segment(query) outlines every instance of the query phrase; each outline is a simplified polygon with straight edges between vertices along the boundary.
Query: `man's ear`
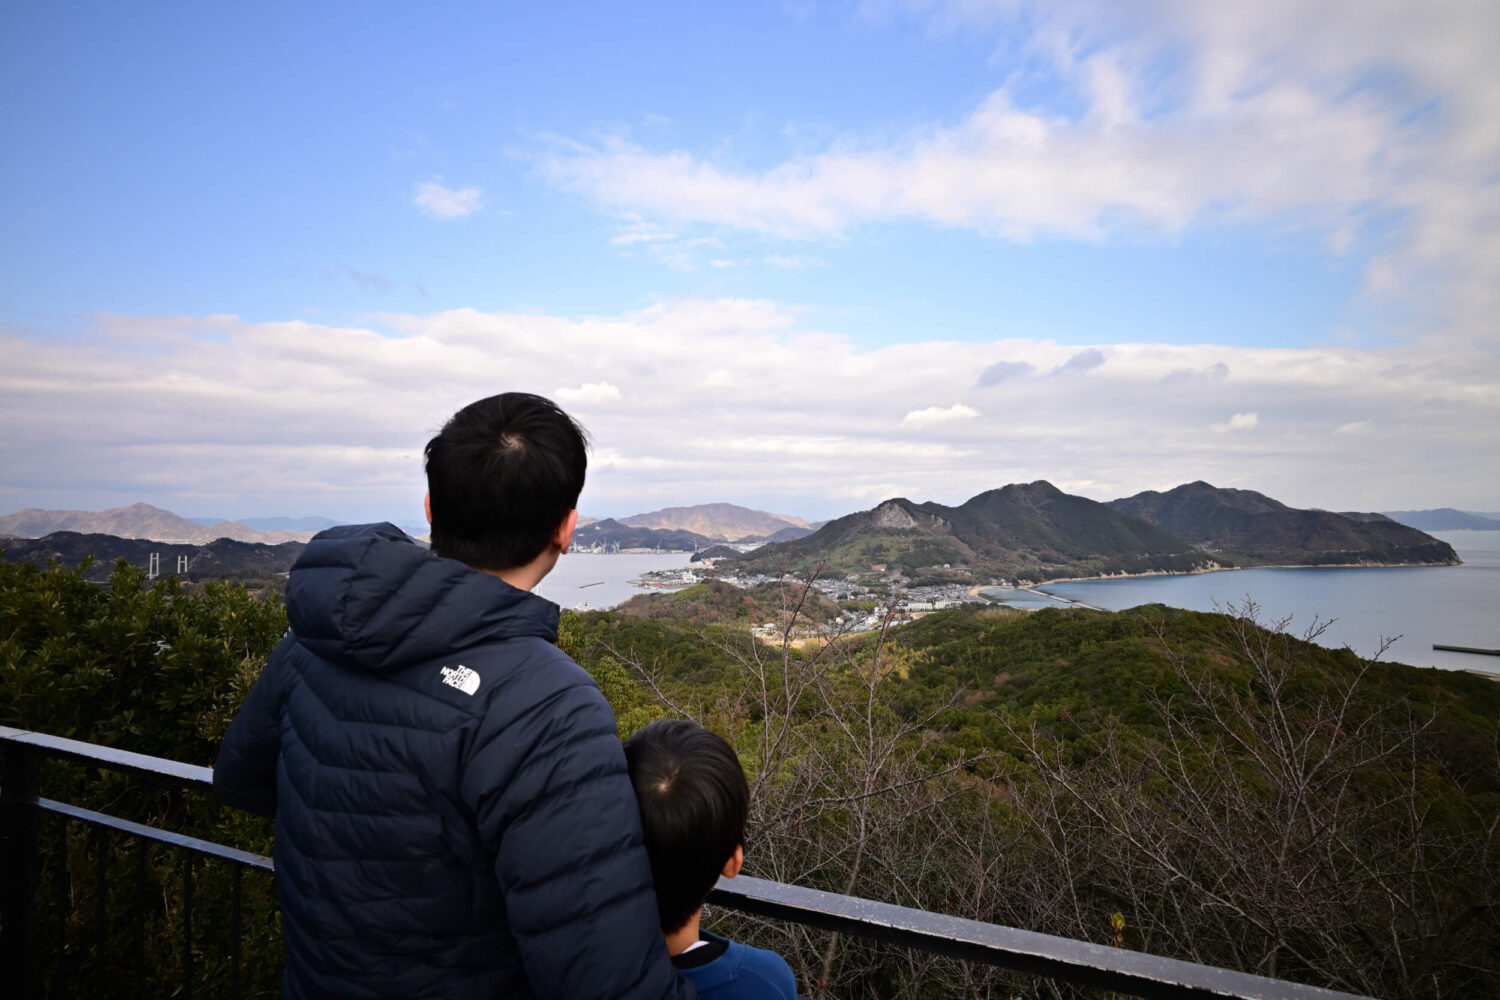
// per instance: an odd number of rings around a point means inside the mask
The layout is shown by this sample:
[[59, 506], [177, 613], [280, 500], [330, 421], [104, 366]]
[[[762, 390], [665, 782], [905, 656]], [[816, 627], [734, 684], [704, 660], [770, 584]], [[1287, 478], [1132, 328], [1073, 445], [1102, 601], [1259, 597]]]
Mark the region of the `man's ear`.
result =
[[570, 548], [572, 536], [577, 526], [578, 511], [574, 509], [569, 512], [554, 537], [553, 542], [558, 548], [561, 554], [567, 554]]
[[430, 491], [424, 495], [424, 510], [427, 521], [430, 527], [432, 523], [431, 500]]
[[734, 852], [724, 865], [721, 874], [727, 878], [733, 878], [738, 875], [743, 865], [744, 854], [742, 845], [737, 845]]

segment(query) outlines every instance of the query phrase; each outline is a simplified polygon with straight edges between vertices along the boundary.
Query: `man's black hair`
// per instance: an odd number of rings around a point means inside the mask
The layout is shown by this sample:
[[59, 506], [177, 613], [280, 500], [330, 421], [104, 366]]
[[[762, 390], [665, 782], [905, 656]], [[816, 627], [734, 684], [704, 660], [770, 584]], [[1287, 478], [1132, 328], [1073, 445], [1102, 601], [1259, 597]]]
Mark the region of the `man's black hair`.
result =
[[580, 425], [547, 398], [511, 391], [479, 400], [458, 411], [425, 447], [425, 461], [431, 505], [431, 544], [434, 552], [480, 569], [505, 570], [526, 565], [545, 551], [565, 517], [575, 508], [584, 483], [587, 462], [585, 433]]
[[694, 722], [682, 720], [658, 720], [637, 731], [625, 743], [626, 762], [641, 810], [645, 844], [653, 873], [661, 927], [665, 934], [680, 930], [704, 902], [727, 861], [742, 843], [749, 802], [749, 788], [736, 752], [724, 739]]

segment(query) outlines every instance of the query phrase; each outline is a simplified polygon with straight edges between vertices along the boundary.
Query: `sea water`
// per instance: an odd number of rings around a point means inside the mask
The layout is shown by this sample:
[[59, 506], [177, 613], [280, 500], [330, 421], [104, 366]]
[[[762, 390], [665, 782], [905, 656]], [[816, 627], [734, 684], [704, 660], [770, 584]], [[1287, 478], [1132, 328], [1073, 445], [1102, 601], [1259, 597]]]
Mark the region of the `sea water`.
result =
[[536, 593], [565, 608], [592, 610], [611, 608], [638, 594], [660, 591], [636, 587], [630, 583], [649, 571], [676, 569], [689, 565], [692, 553], [573, 553], [560, 557], [555, 568], [535, 589]]
[[1395, 639], [1383, 658], [1412, 665], [1467, 669], [1500, 675], [1500, 657], [1432, 650], [1433, 643], [1500, 649], [1500, 531], [1447, 531], [1430, 533], [1452, 545], [1464, 563], [1459, 566], [1336, 568], [1259, 568], [1192, 575], [1127, 578], [1048, 584], [1038, 588], [1053, 596], [1112, 611], [1154, 603], [1207, 612], [1252, 600], [1259, 606], [1262, 622], [1291, 617], [1289, 631], [1299, 634], [1317, 620], [1332, 622], [1317, 641], [1331, 647], [1347, 646], [1366, 657], [1374, 654], [1385, 639]]

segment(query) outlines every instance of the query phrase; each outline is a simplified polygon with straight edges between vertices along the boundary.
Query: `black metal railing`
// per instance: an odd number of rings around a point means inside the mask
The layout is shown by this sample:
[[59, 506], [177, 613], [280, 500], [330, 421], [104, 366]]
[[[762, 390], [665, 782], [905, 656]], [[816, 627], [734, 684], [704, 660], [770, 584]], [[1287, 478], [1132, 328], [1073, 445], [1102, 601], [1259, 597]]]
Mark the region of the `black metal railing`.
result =
[[[139, 910], [145, 883], [145, 845], [158, 844], [181, 851], [182, 983], [174, 993], [190, 996], [193, 980], [193, 859], [214, 858], [232, 867], [227, 994], [238, 998], [241, 975], [241, 877], [245, 869], [272, 872], [271, 858], [41, 796], [38, 782], [42, 758], [65, 760], [198, 790], [211, 790], [212, 769], [0, 726], [0, 851], [0, 963], [11, 998], [33, 996], [39, 863], [38, 824], [43, 813], [91, 826], [95, 850], [94, 937], [96, 950], [104, 947], [106, 857], [99, 831], [111, 831], [136, 841], [134, 950], [134, 996], [161, 993], [160, 984], [141, 984], [143, 923]], [[1360, 1000], [1349, 994], [1121, 949], [759, 879], [742, 877], [720, 881], [710, 898], [711, 903], [748, 914], [882, 941], [899, 946], [1144, 998], [1240, 998], [1244, 1000]]]

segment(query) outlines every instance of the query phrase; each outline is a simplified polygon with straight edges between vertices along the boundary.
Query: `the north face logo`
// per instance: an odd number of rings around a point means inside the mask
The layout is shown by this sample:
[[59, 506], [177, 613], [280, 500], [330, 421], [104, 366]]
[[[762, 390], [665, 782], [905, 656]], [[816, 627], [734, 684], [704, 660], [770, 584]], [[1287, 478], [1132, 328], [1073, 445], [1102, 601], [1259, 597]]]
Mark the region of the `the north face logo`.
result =
[[472, 696], [477, 691], [480, 681], [478, 673], [465, 666], [461, 665], [455, 668], [444, 667], [440, 668], [443, 683], [462, 691], [466, 694]]

